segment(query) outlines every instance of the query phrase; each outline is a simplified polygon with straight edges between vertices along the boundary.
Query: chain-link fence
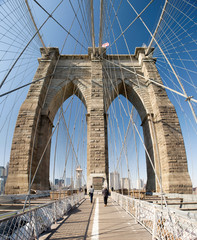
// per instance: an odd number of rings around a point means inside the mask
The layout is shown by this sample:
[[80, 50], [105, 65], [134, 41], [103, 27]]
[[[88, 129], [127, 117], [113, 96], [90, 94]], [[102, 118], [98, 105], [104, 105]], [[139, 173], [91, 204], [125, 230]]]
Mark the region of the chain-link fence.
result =
[[121, 207], [135, 218], [137, 222], [144, 226], [152, 235], [152, 239], [171, 240], [197, 240], [197, 221], [191, 218], [185, 213], [184, 213], [179, 210], [175, 210], [160, 206], [155, 204], [140, 200], [131, 198], [114, 192], [112, 192], [111, 196], [114, 201], [118, 203]]
[[33, 239], [38, 239], [39, 235], [51, 227], [54, 222], [65, 215], [70, 209], [84, 198], [84, 193], [80, 193], [49, 203], [45, 204], [39, 207], [35, 207], [22, 213], [17, 213], [13, 216], [9, 217], [5, 217], [2, 219], [0, 219], [0, 240], [8, 239], [11, 240], [22, 239], [20, 240]]

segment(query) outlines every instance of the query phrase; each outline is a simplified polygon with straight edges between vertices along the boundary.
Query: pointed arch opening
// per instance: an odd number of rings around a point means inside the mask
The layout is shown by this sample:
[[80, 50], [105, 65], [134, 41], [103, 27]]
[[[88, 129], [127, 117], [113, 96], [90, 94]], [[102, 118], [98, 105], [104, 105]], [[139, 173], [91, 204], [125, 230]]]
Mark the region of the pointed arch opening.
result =
[[[87, 164], [87, 129], [86, 116], [87, 112], [86, 107], [79, 97], [74, 94], [67, 98], [66, 100], [58, 110], [55, 116], [53, 125], [58, 127], [53, 135], [51, 143], [50, 170], [50, 184], [53, 189], [77, 189], [82, 188], [86, 184]], [[82, 172], [81, 177], [76, 170], [80, 168]]]
[[[121, 94], [114, 98], [108, 109], [108, 141], [109, 163], [109, 184], [112, 189], [112, 186], [115, 190], [122, 189], [144, 189], [147, 181], [147, 175], [145, 151], [142, 143], [140, 138], [138, 134], [139, 133], [144, 141], [143, 132], [143, 128], [139, 125], [141, 125], [141, 118], [133, 104], [129, 101]], [[137, 133], [135, 127], [137, 127], [139, 132]]]

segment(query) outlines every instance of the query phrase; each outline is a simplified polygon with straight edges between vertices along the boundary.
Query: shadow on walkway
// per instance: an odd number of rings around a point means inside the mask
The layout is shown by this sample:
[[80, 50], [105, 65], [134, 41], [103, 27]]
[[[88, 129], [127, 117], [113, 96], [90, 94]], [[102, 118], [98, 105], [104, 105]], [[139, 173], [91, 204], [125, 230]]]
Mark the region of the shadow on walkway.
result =
[[70, 210], [68, 214], [63, 220], [59, 220], [56, 224], [53, 225], [51, 230], [44, 234], [40, 239], [47, 239], [45, 240], [51, 239], [49, 240], [55, 239], [53, 240], [60, 239], [76, 239], [85, 240], [87, 236], [90, 221], [94, 207], [95, 202], [94, 200], [92, 205], [86, 198], [84, 201], [83, 201], [78, 205], [74, 208]]

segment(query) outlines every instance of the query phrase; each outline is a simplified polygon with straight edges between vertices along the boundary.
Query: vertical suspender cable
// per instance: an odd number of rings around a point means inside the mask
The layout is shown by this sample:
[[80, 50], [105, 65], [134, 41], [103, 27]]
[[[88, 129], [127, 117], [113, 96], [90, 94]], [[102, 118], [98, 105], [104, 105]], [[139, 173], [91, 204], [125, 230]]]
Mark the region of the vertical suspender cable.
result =
[[[56, 135], [55, 149], [54, 156], [54, 160], [53, 175], [53, 190], [52, 188], [53, 192], [53, 197], [54, 197], [55, 183], [55, 173], [56, 161], [57, 145], [58, 139], [59, 127], [59, 123], [58, 123]], [[61, 112], [59, 113], [63, 115], [63, 112]]]
[[43, 40], [41, 34], [40, 36], [40, 32], [39, 32], [36, 24], [32, 13], [29, 5], [28, 0], [25, 0], [25, 2], [26, 4], [31, 18], [35, 28], [38, 33], [38, 36], [45, 50], [45, 53], [48, 54], [48, 49], [47, 49], [45, 44]]
[[137, 164], [137, 175], [138, 173], [137, 179], [138, 183], [137, 181], [138, 185], [137, 183], [137, 189], [140, 189], [139, 183], [140, 183], [139, 166], [139, 160], [137, 148], [137, 144], [136, 140], [135, 129], [133, 125], [132, 124], [133, 130], [133, 134], [135, 145], [136, 156]]
[[146, 52], [146, 55], [149, 55], [150, 51], [150, 48], [153, 42], [159, 27], [165, 11], [168, 1], [169, 0], [166, 0], [162, 10], [162, 12], [160, 16], [160, 18], [158, 22], [154, 33], [153, 34], [152, 38], [149, 44], [148, 48]]
[[93, 4], [93, 0], [90, 0], [91, 6], [91, 30], [92, 34], [91, 32], [92, 36], [92, 43], [93, 51], [93, 55], [95, 55], [95, 40], [94, 25], [94, 17]]
[[103, 0], [100, 0], [100, 24], [99, 39], [99, 54], [101, 54], [102, 39], [103, 33]]
[[[151, 36], [154, 40], [164, 57], [171, 69], [177, 80], [180, 85], [183, 92], [186, 97], [186, 101], [187, 100], [189, 105], [194, 118], [196, 123], [197, 123], [197, 117], [194, 110], [192, 105], [190, 101], [190, 97], [187, 94], [184, 88], [182, 83], [181, 83], [180, 79], [177, 74], [169, 60], [163, 50], [160, 45], [157, 41], [155, 37], [153, 35], [150, 30], [145, 23], [141, 17], [139, 17], [139, 18]], [[138, 13], [133, 6], [129, 1], [130, 0], [127, 0], [127, 1], [132, 8], [136, 14], [136, 15], [140, 15]]]
[[58, 4], [58, 5], [53, 11], [47, 18], [36, 32], [32, 37], [25, 47], [24, 48], [13, 64], [6, 75], [2, 81], [0, 85], [0, 89], [1, 88], [9, 75], [18, 61], [25, 51], [35, 37], [41, 29], [52, 15], [60, 5], [63, 1], [63, 0]]

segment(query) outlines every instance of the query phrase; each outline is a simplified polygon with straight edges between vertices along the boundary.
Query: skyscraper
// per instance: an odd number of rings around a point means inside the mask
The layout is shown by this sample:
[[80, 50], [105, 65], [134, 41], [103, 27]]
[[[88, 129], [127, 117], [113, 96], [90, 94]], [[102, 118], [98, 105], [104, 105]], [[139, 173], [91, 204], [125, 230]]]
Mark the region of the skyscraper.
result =
[[120, 189], [120, 176], [118, 172], [111, 172], [109, 178], [109, 187], [112, 188], [112, 186], [114, 190], [116, 190]]
[[1, 166], [0, 167], [0, 177], [3, 177], [4, 179], [5, 175], [5, 167]]

